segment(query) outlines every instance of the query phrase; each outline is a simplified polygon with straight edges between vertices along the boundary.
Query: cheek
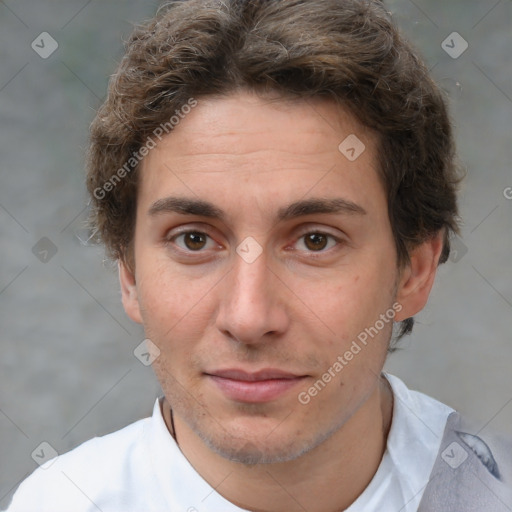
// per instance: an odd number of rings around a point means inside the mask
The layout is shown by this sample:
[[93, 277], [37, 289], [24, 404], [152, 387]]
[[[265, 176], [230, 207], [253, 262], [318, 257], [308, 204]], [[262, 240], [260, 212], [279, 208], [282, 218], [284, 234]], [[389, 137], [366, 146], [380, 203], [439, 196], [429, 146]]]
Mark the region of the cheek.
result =
[[335, 322], [347, 325], [364, 326], [362, 324], [386, 311], [393, 296], [393, 278], [380, 267], [380, 269], [373, 269], [367, 266], [364, 270], [354, 275], [348, 275], [339, 279], [337, 283], [324, 288], [323, 294], [316, 294], [312, 299], [312, 304], [325, 304], [325, 314]]
[[159, 331], [167, 330], [177, 322], [179, 318], [183, 317], [186, 311], [187, 306], [193, 299], [188, 288], [174, 276], [170, 274], [169, 270], [165, 265], [156, 263], [146, 265], [140, 264], [137, 278], [139, 301], [141, 308], [141, 312], [144, 322], [146, 328]]
[[138, 284], [139, 300], [143, 321], [148, 337], [154, 337], [164, 351], [172, 345], [174, 349], [179, 349], [179, 345], [190, 346], [193, 341], [200, 339], [213, 315], [216, 292], [214, 279], [211, 283], [209, 278], [191, 278], [184, 271], [178, 272], [166, 262], [140, 267], [140, 280]]
[[[366, 357], [354, 356], [359, 361], [365, 360], [369, 362], [375, 358], [380, 360], [381, 354], [387, 350], [387, 342], [393, 323], [389, 318], [383, 326], [379, 320], [380, 316], [389, 312], [392, 305], [395, 279], [394, 268], [394, 263], [390, 258], [388, 262], [381, 258], [376, 258], [372, 263], [362, 262], [357, 272], [340, 272], [336, 278], [333, 276], [329, 285], [324, 287], [322, 293], [316, 292], [310, 296], [311, 307], [329, 328], [330, 335], [321, 341], [329, 361], [334, 362], [337, 356], [351, 349], [352, 343], [360, 339], [368, 341], [368, 345], [360, 346]], [[379, 333], [375, 334], [375, 323], [379, 321], [377, 328]], [[349, 364], [351, 367], [359, 366], [358, 362]], [[358, 351], [357, 345], [353, 350]]]

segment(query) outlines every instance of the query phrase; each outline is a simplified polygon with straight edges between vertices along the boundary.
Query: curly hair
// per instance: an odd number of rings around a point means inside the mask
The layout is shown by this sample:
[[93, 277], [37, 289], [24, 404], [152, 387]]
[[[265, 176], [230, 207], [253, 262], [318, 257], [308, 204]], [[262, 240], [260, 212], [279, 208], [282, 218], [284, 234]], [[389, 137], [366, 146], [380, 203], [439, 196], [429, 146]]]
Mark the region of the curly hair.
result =
[[[109, 84], [108, 95], [92, 123], [87, 182], [92, 201], [92, 221], [110, 256], [134, 266], [132, 250], [135, 220], [139, 163], [148, 150], [147, 144], [162, 127], [172, 128], [169, 118], [202, 97], [227, 95], [242, 88], [262, 93], [275, 92], [287, 98], [329, 98], [344, 106], [359, 122], [377, 132], [380, 177], [387, 195], [388, 211], [400, 268], [408, 262], [411, 249], [442, 231], [445, 238], [440, 263], [445, 262], [450, 254], [450, 234], [458, 233], [456, 191], [460, 179], [450, 121], [444, 96], [431, 78], [426, 67], [410, 44], [401, 35], [380, 0], [175, 0], [164, 5], [152, 20], [136, 28], [127, 42], [125, 54]], [[413, 318], [402, 321], [399, 337], [412, 331]]]

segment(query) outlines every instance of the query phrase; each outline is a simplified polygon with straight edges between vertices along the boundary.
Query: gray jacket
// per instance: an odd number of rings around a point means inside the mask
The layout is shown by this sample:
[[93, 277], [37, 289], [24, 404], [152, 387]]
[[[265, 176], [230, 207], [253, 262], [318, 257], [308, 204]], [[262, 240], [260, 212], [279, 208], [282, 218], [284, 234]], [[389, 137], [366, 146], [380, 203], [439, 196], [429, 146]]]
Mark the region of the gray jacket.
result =
[[512, 512], [512, 444], [494, 435], [479, 436], [469, 432], [478, 432], [455, 411], [448, 418], [440, 449], [417, 512]]

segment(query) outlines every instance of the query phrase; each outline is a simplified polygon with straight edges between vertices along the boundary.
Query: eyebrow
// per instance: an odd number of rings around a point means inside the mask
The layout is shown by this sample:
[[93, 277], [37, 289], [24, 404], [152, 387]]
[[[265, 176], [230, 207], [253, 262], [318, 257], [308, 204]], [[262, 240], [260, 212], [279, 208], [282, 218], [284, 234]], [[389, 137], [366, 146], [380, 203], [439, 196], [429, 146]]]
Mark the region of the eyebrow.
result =
[[193, 199], [178, 197], [165, 197], [167, 198], [160, 199], [153, 203], [148, 212], [150, 216], [155, 216], [162, 213], [178, 213], [188, 215], [194, 215], [210, 218], [225, 219], [225, 213], [221, 210], [211, 203], [203, 200]]
[[278, 220], [287, 220], [298, 217], [314, 214], [338, 214], [361, 215], [366, 215], [367, 213], [363, 207], [351, 201], [340, 198], [327, 199], [317, 198], [301, 200], [295, 202], [286, 207], [278, 210]]
[[[333, 214], [366, 215], [367, 213], [363, 207], [351, 201], [340, 198], [325, 199], [321, 198], [312, 198], [314, 199], [301, 200], [294, 202], [278, 211], [277, 218], [281, 221], [314, 214]], [[164, 213], [177, 213], [187, 215], [192, 215], [223, 220], [226, 216], [225, 212], [210, 202], [198, 199], [194, 199], [181, 197], [167, 197], [154, 202], [148, 212], [150, 216], [154, 216]]]

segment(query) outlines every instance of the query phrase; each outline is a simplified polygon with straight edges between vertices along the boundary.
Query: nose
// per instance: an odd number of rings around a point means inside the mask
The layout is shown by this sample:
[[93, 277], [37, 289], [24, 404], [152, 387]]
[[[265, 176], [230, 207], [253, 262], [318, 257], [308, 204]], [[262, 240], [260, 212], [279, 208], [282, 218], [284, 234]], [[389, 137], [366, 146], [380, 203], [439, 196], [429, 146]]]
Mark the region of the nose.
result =
[[276, 338], [287, 330], [289, 323], [289, 318], [283, 294], [283, 285], [272, 270], [268, 266], [266, 257], [263, 253], [256, 261], [249, 263], [237, 255], [231, 272], [226, 277], [223, 284], [222, 295], [216, 321], [217, 327], [223, 334], [231, 339], [246, 345], [253, 345], [265, 343]]

